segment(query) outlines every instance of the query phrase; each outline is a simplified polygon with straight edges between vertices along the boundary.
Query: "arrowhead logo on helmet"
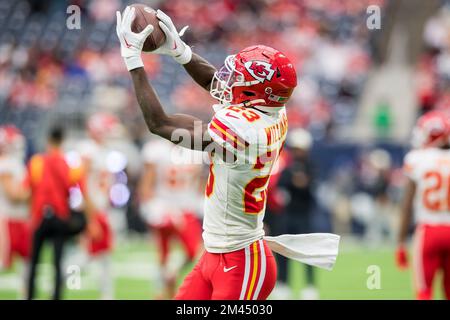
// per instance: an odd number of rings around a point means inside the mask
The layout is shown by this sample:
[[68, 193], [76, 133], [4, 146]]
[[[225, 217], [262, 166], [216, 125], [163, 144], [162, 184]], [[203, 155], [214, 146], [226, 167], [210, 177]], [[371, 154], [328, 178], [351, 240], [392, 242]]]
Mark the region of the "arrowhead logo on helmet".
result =
[[247, 61], [244, 65], [246, 69], [250, 74], [254, 78], [262, 83], [266, 80], [270, 81], [274, 75], [275, 71], [272, 67], [272, 65], [268, 63], [263, 61], [254, 60], [252, 61]]
[[262, 45], [256, 45], [243, 49], [235, 55], [231, 55], [226, 58], [223, 66], [214, 74], [210, 89], [210, 94], [223, 104], [258, 104], [258, 108], [267, 112], [277, 112], [284, 108], [292, 93], [297, 84], [297, 78], [295, 69], [291, 61], [281, 52], [273, 48]]

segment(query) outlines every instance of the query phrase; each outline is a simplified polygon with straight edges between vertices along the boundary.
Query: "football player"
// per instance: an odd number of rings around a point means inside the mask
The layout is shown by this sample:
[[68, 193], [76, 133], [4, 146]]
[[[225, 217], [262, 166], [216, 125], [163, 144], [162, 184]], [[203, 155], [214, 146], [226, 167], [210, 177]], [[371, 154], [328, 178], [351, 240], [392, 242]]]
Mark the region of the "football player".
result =
[[408, 265], [406, 242], [408, 233], [413, 217], [414, 211], [416, 223], [413, 250], [413, 262], [414, 284], [417, 299], [432, 299], [432, 286], [435, 275], [439, 271], [443, 272], [443, 285], [446, 298], [450, 300], [450, 149], [449, 139], [450, 133], [450, 122], [448, 116], [437, 111], [432, 111], [422, 116], [418, 121], [413, 133], [413, 150], [406, 155], [404, 161], [404, 171], [407, 178], [405, 190], [397, 253], [397, 265], [404, 270]]
[[[121, 45], [121, 54], [130, 73], [138, 102], [149, 130], [154, 134], [185, 147], [205, 151], [210, 154], [210, 171], [205, 193], [203, 236], [206, 251], [179, 289], [175, 299], [267, 299], [276, 282], [276, 262], [264, 236], [263, 223], [268, 184], [273, 165], [281, 152], [287, 132], [287, 121], [285, 106], [297, 84], [296, 72], [290, 60], [278, 50], [262, 45], [252, 46], [226, 58], [224, 66], [219, 70], [195, 53], [183, 42], [170, 18], [161, 11], [156, 11], [160, 26], [166, 37], [165, 43], [152, 53], [171, 55], [200, 86], [209, 91], [220, 103], [212, 107], [216, 112], [209, 123], [204, 124], [197, 118], [184, 114], [167, 114], [147, 78], [141, 57], [143, 43], [155, 28], [150, 24], [140, 33], [131, 32], [131, 25], [135, 17], [135, 8], [127, 7], [123, 14], [117, 11], [117, 32]], [[331, 261], [336, 257], [338, 237], [333, 234], [332, 243]]]
[[[0, 127], [0, 270], [9, 268], [13, 261], [14, 256], [18, 256], [22, 258], [24, 262], [24, 282], [26, 278], [26, 273], [31, 246], [31, 232], [29, 224], [29, 209], [27, 203], [23, 202], [27, 199], [27, 196], [22, 197], [23, 183], [26, 172], [26, 168], [24, 163], [25, 139], [19, 129], [11, 125]], [[23, 288], [25, 288], [25, 281]]]
[[110, 300], [114, 298], [114, 289], [111, 260], [111, 254], [113, 246], [113, 234], [108, 215], [111, 209], [111, 205], [109, 195], [110, 188], [113, 182], [113, 177], [111, 172], [107, 168], [105, 159], [110, 151], [107, 146], [108, 138], [122, 129], [119, 119], [112, 114], [104, 112], [99, 112], [90, 116], [87, 122], [87, 131], [90, 139], [80, 141], [76, 148], [82, 160], [83, 173], [85, 174], [85, 183], [84, 187], [91, 197], [92, 206], [95, 208], [95, 212], [90, 219], [85, 235], [82, 240], [90, 261], [98, 262], [101, 266], [100, 283], [101, 298], [104, 300]]
[[[163, 293], [159, 298], [172, 298], [174, 294], [175, 274], [185, 266], [194, 261], [201, 248], [201, 226], [198, 216], [199, 206], [202, 202], [199, 190], [200, 179], [202, 171], [202, 154], [175, 145], [166, 140], [158, 139], [147, 142], [142, 151], [142, 156], [144, 164], [144, 168], [139, 185], [139, 196], [142, 217], [152, 229], [157, 239], [160, 264], [160, 272], [157, 278], [162, 282], [160, 287]], [[170, 252], [170, 243], [172, 239], [179, 239], [185, 252], [186, 259], [182, 267], [174, 270], [169, 270], [168, 260]]]

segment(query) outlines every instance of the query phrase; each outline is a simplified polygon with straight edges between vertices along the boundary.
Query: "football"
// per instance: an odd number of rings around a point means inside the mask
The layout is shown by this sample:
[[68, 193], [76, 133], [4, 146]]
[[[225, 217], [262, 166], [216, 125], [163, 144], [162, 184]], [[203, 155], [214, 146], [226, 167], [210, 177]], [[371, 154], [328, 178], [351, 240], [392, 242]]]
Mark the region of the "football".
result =
[[153, 32], [149, 35], [145, 41], [143, 48], [143, 52], [150, 52], [155, 50], [161, 46], [164, 43], [166, 38], [164, 33], [159, 26], [159, 21], [156, 16], [156, 11], [150, 7], [142, 4], [134, 4], [131, 6], [135, 8], [135, 18], [132, 24], [132, 31], [138, 33], [142, 31], [146, 27], [150, 24], [154, 26]]

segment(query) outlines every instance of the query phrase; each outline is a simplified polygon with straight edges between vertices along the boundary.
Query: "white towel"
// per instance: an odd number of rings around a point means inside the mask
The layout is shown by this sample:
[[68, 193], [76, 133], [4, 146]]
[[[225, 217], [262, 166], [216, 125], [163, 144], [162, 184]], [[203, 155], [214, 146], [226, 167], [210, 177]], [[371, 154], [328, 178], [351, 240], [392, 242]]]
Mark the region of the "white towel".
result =
[[338, 254], [340, 236], [329, 233], [313, 233], [309, 234], [286, 234], [274, 237], [268, 236], [264, 237], [264, 238], [271, 250], [288, 258], [307, 264], [328, 270], [332, 270]]

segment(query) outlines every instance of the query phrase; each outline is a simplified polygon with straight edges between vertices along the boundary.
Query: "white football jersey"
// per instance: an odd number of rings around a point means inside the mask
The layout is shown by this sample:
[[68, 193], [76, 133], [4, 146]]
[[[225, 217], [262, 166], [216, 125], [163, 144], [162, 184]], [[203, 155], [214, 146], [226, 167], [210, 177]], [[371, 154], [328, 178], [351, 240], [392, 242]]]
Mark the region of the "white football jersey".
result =
[[208, 132], [214, 142], [224, 148], [235, 156], [234, 162], [230, 161], [224, 162], [220, 151], [212, 153], [209, 178], [206, 186], [205, 197], [203, 236], [206, 250], [215, 253], [221, 253], [239, 250], [264, 237], [263, 222], [266, 204], [267, 189], [273, 166], [280, 153], [285, 140], [288, 126], [286, 114], [284, 109], [276, 113], [264, 113], [255, 109], [230, 106], [217, 112], [208, 126]]
[[435, 224], [450, 224], [450, 150], [439, 149], [435, 148], [429, 148], [410, 151], [405, 157], [404, 164], [404, 173], [416, 183], [416, 190], [414, 202], [415, 214], [415, 218], [418, 223]]
[[[27, 205], [23, 203], [16, 203], [9, 200], [1, 186], [0, 187], [0, 215], [4, 217], [15, 219], [27, 219], [29, 215], [29, 211]], [[6, 156], [0, 158], [0, 174], [10, 174], [16, 183], [22, 183], [25, 177], [26, 173], [26, 167], [19, 158]]]
[[113, 174], [109, 169], [107, 164], [108, 162], [108, 157], [111, 150], [97, 143], [93, 140], [88, 139], [79, 142], [76, 148], [77, 151], [83, 160], [88, 162], [89, 166], [86, 172], [86, 186], [92, 202], [97, 209], [107, 212], [111, 207], [109, 192], [111, 186], [113, 182]]
[[203, 200], [200, 189], [200, 179], [202, 168], [202, 161], [203, 153], [178, 146], [164, 139], [157, 139], [147, 142], [144, 146], [142, 152], [143, 163], [155, 165], [155, 174], [156, 172], [154, 191], [152, 198], [145, 203], [141, 204], [141, 211], [148, 223], [155, 225], [164, 223], [167, 219], [176, 220], [183, 212], [188, 211], [198, 214], [201, 209], [201, 205]]

